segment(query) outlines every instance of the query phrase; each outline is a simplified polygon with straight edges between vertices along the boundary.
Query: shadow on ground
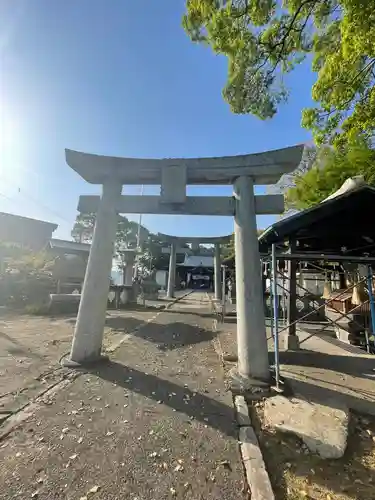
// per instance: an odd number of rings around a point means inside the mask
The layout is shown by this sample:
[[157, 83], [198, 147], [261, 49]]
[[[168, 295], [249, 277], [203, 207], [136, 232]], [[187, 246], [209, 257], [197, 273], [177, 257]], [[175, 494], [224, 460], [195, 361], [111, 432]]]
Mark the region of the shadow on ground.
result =
[[220, 431], [226, 435], [237, 439], [237, 430], [232, 407], [230, 407], [203, 394], [191, 391], [191, 390], [169, 381], [150, 374], [145, 373], [114, 361], [110, 361], [86, 371], [87, 371], [97, 376], [102, 379], [110, 382], [168, 406], [173, 409]]
[[[283, 377], [287, 394], [297, 394], [309, 401], [314, 401], [329, 406], [334, 407], [336, 402], [340, 402], [344, 404], [350, 409], [362, 413], [375, 416], [375, 389], [371, 391], [357, 387], [353, 389], [349, 387], [350, 393], [348, 391], [348, 385], [335, 382], [331, 383], [326, 379], [322, 379], [308, 375], [305, 380], [300, 380], [300, 374], [282, 370], [281, 373]], [[352, 395], [355, 389], [356, 395]], [[325, 383], [325, 386], [320, 385]]]
[[12, 345], [5, 348], [10, 355], [17, 356], [32, 358], [42, 360], [45, 358], [43, 356], [35, 352], [29, 348], [23, 345], [14, 338], [2, 331], [0, 331], [0, 338], [2, 338]]
[[237, 317], [235, 316], [226, 316], [224, 320], [224, 325], [225, 323], [228, 324], [236, 324], [237, 322]]
[[312, 367], [334, 371], [362, 378], [375, 378], [370, 375], [375, 376], [375, 372], [371, 371], [375, 368], [375, 358], [373, 359], [364, 357], [344, 356], [323, 353], [321, 352], [306, 350], [300, 350], [296, 351], [281, 351], [279, 354], [280, 364], [290, 365]]
[[174, 315], [178, 314], [185, 315], [191, 315], [203, 318], [212, 318], [216, 315], [212, 312], [202, 312], [202, 310], [198, 309], [184, 309], [182, 304], [179, 309], [174, 309], [170, 312]]
[[138, 328], [146, 324], [146, 322], [137, 318], [131, 317], [115, 316], [111, 316], [106, 318], [105, 325], [106, 326], [116, 331], [116, 332], [131, 333]]
[[150, 323], [134, 318], [125, 318], [121, 316], [113, 316], [106, 319], [106, 325], [115, 331], [129, 334], [156, 344], [157, 348], [163, 351], [177, 349], [184, 346], [194, 345], [203, 342], [211, 341], [217, 335], [211, 330], [205, 329], [182, 322], [175, 322], [163, 324], [154, 322]]

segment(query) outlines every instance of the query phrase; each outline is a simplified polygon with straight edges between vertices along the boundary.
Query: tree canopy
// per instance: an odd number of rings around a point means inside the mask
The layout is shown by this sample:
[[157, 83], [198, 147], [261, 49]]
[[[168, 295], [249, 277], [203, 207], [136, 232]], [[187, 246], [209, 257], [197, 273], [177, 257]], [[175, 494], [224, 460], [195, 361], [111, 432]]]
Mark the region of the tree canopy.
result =
[[[115, 248], [117, 252], [122, 246], [130, 248], [136, 248], [138, 236], [138, 223], [129, 220], [124, 216], [119, 216], [116, 234]], [[91, 243], [95, 225], [96, 217], [96, 213], [81, 213], [77, 215], [76, 220], [71, 233], [72, 238], [76, 241], [82, 243]], [[148, 229], [141, 225], [140, 228], [140, 242], [146, 241], [150, 233], [149, 233]]]
[[341, 187], [345, 180], [351, 177], [362, 175], [367, 184], [375, 186], [375, 151], [362, 142], [358, 142], [337, 150], [330, 147], [324, 147], [317, 151], [314, 164], [310, 170], [302, 171], [293, 178], [293, 186], [287, 188], [286, 193], [287, 206], [290, 208], [303, 209], [308, 208], [320, 202]]
[[[169, 255], [162, 253], [162, 248], [168, 246], [159, 235], [151, 233], [147, 228], [141, 225], [140, 228], [140, 238], [141, 254], [139, 260], [140, 267], [148, 271], [159, 267], [164, 267], [168, 265]], [[119, 216], [115, 244], [115, 253], [118, 258], [119, 268], [122, 269], [121, 256], [121, 248], [137, 249], [138, 230], [139, 226], [137, 222], [131, 221], [124, 216]], [[91, 244], [93, 236], [96, 218], [96, 213], [81, 213], [77, 215], [71, 234], [73, 240], [77, 242]]]
[[279, 104], [287, 100], [288, 92], [284, 76], [289, 73], [309, 55], [312, 61], [312, 68], [318, 76], [311, 93], [317, 106], [303, 111], [302, 125], [312, 131], [317, 145], [329, 143], [340, 145], [350, 142], [361, 134], [368, 138], [372, 136], [375, 126], [375, 99], [374, 82], [375, 60], [375, 0], [283, 0], [192, 0], [186, 0], [187, 12], [183, 19], [183, 25], [193, 41], [206, 43], [217, 53], [228, 57], [228, 81], [222, 93], [234, 113], [251, 113], [262, 119], [271, 118], [277, 111]]

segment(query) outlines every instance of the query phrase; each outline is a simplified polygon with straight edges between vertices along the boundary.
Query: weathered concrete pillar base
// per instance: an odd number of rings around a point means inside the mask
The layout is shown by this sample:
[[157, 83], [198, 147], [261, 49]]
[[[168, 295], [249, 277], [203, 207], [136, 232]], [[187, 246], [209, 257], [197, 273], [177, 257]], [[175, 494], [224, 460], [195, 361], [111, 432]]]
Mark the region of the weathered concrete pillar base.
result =
[[243, 395], [247, 399], [261, 399], [270, 395], [271, 391], [271, 377], [268, 381], [266, 380], [261, 380], [250, 377], [246, 377], [239, 373], [237, 367], [235, 367], [230, 370], [228, 378], [229, 387], [233, 394], [238, 395]]
[[285, 334], [281, 336], [281, 344], [284, 350], [299, 350], [300, 346], [299, 339], [297, 335], [291, 335], [286, 332]]
[[69, 368], [75, 369], [99, 363], [104, 363], [109, 361], [109, 357], [106, 355], [101, 354], [98, 357], [90, 359], [86, 359], [82, 362], [78, 362], [73, 360], [69, 357], [66, 357], [62, 359], [60, 364], [64, 367]]

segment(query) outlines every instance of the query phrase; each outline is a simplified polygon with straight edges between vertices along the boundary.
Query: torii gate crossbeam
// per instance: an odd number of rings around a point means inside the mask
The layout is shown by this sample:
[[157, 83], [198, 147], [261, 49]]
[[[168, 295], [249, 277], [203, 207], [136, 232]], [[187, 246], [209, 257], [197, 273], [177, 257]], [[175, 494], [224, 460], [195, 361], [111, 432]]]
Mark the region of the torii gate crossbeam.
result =
[[221, 259], [220, 244], [226, 243], [230, 241], [232, 235], [227, 235], [219, 237], [180, 237], [159, 233], [159, 235], [166, 243], [170, 243], [171, 247], [170, 255], [168, 279], [167, 294], [168, 298], [174, 298], [176, 266], [176, 256], [178, 244], [194, 243], [201, 244], [210, 244], [214, 245], [214, 285], [215, 299], [220, 300], [222, 291], [221, 284]]

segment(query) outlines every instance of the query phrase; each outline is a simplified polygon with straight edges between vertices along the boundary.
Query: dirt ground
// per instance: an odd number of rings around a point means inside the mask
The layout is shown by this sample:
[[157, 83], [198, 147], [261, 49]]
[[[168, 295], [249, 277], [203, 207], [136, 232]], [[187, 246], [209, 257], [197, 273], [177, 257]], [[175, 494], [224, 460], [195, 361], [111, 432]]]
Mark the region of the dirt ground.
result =
[[[59, 361], [70, 349], [76, 317], [72, 316], [41, 317], [15, 313], [0, 308], [0, 417], [23, 406], [32, 397], [40, 392], [43, 388], [60, 379], [64, 371], [59, 365]], [[108, 311], [107, 316], [104, 340], [104, 347], [109, 348], [123, 338], [124, 334], [129, 333], [153, 318], [160, 310], [150, 307], [145, 310], [141, 309], [134, 311]]]
[[[39, 404], [34, 414], [0, 441], [0, 499], [75, 500], [249, 500], [238, 444], [238, 432], [234, 414], [231, 394], [225, 390], [222, 367], [213, 347], [214, 333], [211, 328], [212, 320], [202, 309], [198, 301], [191, 299], [172, 307], [129, 334], [125, 333], [130, 318], [111, 317], [111, 326], [116, 325], [120, 333], [113, 333], [112, 345], [119, 345], [111, 354], [110, 361], [78, 372], [78, 377], [67, 386]], [[132, 326], [138, 325], [139, 318], [134, 316]]]

